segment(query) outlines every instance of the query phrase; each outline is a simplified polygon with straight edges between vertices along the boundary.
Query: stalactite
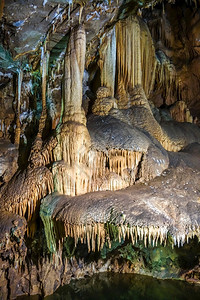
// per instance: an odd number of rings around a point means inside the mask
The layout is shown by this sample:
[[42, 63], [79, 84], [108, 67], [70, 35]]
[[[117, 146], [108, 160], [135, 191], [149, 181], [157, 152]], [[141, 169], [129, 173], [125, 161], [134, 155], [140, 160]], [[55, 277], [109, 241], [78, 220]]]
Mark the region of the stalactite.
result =
[[146, 95], [148, 97], [152, 90], [154, 86], [156, 65], [157, 63], [155, 55], [155, 51], [150, 33], [146, 24], [142, 20], [137, 17], [128, 17], [127, 19], [117, 22], [116, 27], [117, 68], [116, 66], [117, 74], [117, 94], [119, 99], [121, 103], [126, 102], [127, 107], [129, 107], [128, 98], [128, 91], [138, 85], [142, 85]]
[[104, 35], [101, 39], [101, 43], [99, 53], [100, 57], [99, 61], [99, 65], [101, 72], [101, 86], [109, 88], [111, 92], [111, 97], [114, 97], [115, 85], [116, 62], [116, 41], [115, 26], [114, 28]]
[[52, 175], [48, 169], [44, 167], [40, 167], [33, 169], [29, 169], [21, 173], [15, 175], [12, 179], [7, 187], [6, 186], [2, 196], [1, 207], [4, 207], [4, 209], [13, 213], [19, 214], [21, 216], [27, 215], [27, 220], [31, 219], [37, 205], [38, 201], [39, 201], [54, 190]]
[[83, 10], [83, 4], [81, 4], [79, 11], [79, 25], [81, 23], [81, 19]]
[[134, 87], [134, 86], [142, 83], [141, 57], [140, 46], [140, 27], [137, 18], [130, 17], [125, 20], [119, 21], [116, 25], [116, 37], [117, 43], [116, 43], [118, 51], [117, 52], [117, 58], [118, 78], [118, 82], [122, 82], [125, 83], [125, 89], [129, 86]]
[[45, 46], [44, 46], [42, 47], [41, 48], [41, 65], [42, 83], [42, 111], [39, 123], [39, 127], [37, 136], [40, 137], [42, 136], [43, 128], [44, 130], [47, 115], [46, 106], [46, 97], [47, 79], [47, 74], [49, 58], [49, 52], [45, 51]]
[[155, 50], [152, 38], [146, 23], [140, 21], [140, 30], [141, 34], [140, 43], [141, 59], [142, 79], [142, 85], [144, 90], [147, 97], [147, 99], [154, 87], [157, 62], [155, 54]]
[[21, 70], [18, 71], [17, 86], [17, 101], [16, 118], [16, 122], [15, 139], [15, 144], [19, 145], [20, 143], [20, 134], [21, 130], [20, 121], [21, 102], [21, 89], [23, 77], [23, 71]]
[[177, 94], [179, 90], [179, 84], [175, 68], [168, 59], [163, 52], [159, 51], [158, 56], [158, 60], [156, 72], [156, 77], [155, 79], [157, 88], [161, 88], [163, 91], [163, 97], [168, 100], [166, 100], [167, 104], [173, 104], [169, 102], [172, 98], [173, 100], [173, 96]]
[[[62, 245], [63, 237], [70, 237], [74, 239], [75, 247], [79, 242], [86, 244], [88, 248], [88, 252], [93, 251], [99, 251], [106, 245], [111, 248], [113, 242], [119, 241], [120, 243], [126, 240], [131, 240], [133, 245], [137, 245], [138, 241], [143, 241], [145, 247], [157, 247], [159, 243], [165, 247], [168, 241], [171, 245], [173, 249], [174, 246], [180, 247], [187, 243], [196, 236], [200, 241], [200, 227], [196, 222], [196, 225], [188, 224], [184, 223], [184, 226], [174, 225], [170, 223], [159, 225], [154, 225], [151, 221], [151, 217], [147, 219], [148, 223], [139, 220], [141, 209], [138, 210], [139, 214], [134, 215], [134, 210], [126, 216], [121, 210], [120, 201], [115, 205], [115, 201], [110, 201], [104, 196], [105, 198], [93, 198], [91, 194], [87, 196], [91, 204], [98, 199], [97, 205], [94, 212], [89, 203], [85, 204], [84, 202], [84, 197], [79, 197], [74, 201], [68, 197], [55, 193], [57, 194], [47, 196], [42, 202], [41, 211], [44, 218], [49, 219], [55, 227], [62, 223], [63, 229], [59, 230], [60, 236], [56, 234], [56, 239], [59, 239]], [[54, 235], [53, 239], [55, 239], [55, 230], [50, 228], [50, 225], [47, 225], [48, 235], [50, 235], [50, 231]], [[106, 200], [106, 205], [100, 202], [104, 199]], [[111, 209], [110, 213], [108, 213], [107, 208]], [[153, 205], [153, 209], [158, 213]], [[44, 220], [44, 224], [46, 224], [47, 220]], [[147, 200], [148, 205], [151, 201]], [[56, 245], [59, 245], [58, 240]]]
[[[74, 238], [75, 244], [76, 246], [79, 240], [83, 243], [87, 244], [88, 248], [88, 252], [93, 251], [100, 251], [103, 247], [106, 242], [111, 248], [112, 238], [106, 228], [104, 223], [98, 223], [82, 225], [70, 224], [66, 222], [64, 226], [65, 228], [65, 233], [66, 237], [70, 236], [70, 237]], [[120, 224], [121, 225], [113, 225], [118, 232], [118, 241], [120, 242], [123, 240], [131, 238], [132, 244], [135, 245], [139, 241], [143, 241], [146, 248], [148, 245], [157, 246], [159, 241], [160, 244], [165, 246], [168, 238], [167, 233], [168, 232], [167, 228], [151, 226], [132, 226]], [[180, 246], [180, 243], [183, 244], [185, 240], [185, 236], [180, 237], [176, 237], [174, 241], [174, 245]]]

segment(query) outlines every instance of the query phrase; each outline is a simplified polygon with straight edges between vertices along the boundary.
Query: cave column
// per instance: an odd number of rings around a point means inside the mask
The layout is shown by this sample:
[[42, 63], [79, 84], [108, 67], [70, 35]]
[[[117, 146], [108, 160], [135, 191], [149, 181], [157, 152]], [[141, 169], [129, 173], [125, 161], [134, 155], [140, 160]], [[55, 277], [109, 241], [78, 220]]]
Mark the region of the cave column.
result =
[[62, 122], [59, 132], [57, 136], [58, 144], [54, 151], [54, 156], [56, 161], [59, 161], [59, 164], [54, 164], [52, 169], [55, 185], [55, 190], [61, 193], [73, 196], [87, 192], [87, 183], [90, 182], [90, 175], [91, 171], [88, 167], [89, 163], [89, 154], [91, 142], [89, 133], [86, 126], [86, 120], [85, 113], [82, 107], [82, 83], [85, 65], [86, 41], [85, 31], [83, 25], [71, 30], [70, 37], [65, 57], [64, 82], [64, 108]]
[[85, 115], [82, 108], [82, 84], [83, 76], [85, 65], [86, 41], [86, 37], [85, 32], [83, 26], [79, 26], [78, 28], [72, 29], [68, 46], [66, 53], [65, 60], [64, 86], [64, 106], [63, 123], [71, 120], [72, 121], [83, 122], [80, 120], [84, 119]]

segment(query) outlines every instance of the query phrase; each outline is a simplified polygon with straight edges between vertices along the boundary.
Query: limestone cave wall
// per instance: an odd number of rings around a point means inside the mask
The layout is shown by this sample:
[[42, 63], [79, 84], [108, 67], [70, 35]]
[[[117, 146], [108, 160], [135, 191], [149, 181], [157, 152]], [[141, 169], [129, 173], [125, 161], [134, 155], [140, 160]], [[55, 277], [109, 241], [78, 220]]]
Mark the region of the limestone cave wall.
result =
[[[200, 229], [200, 192], [199, 188], [200, 170], [200, 11], [200, 1], [138, 1], [134, 0], [114, 1], [81, 1], [37, 0], [33, 5], [31, 1], [1, 1], [0, 6], [0, 200], [0, 298], [5, 299], [14, 299], [19, 295], [52, 294], [60, 285], [68, 283], [72, 277], [79, 278], [89, 273], [108, 271], [134, 272], [162, 277], [186, 278], [193, 281], [193, 273], [198, 271], [198, 264]], [[165, 273], [154, 261], [152, 249], [160, 253], [160, 247], [170, 255], [173, 264], [168, 268], [163, 256], [159, 253]], [[191, 253], [185, 265], [178, 263], [178, 257], [186, 256]], [[144, 263], [148, 255], [150, 263]]]

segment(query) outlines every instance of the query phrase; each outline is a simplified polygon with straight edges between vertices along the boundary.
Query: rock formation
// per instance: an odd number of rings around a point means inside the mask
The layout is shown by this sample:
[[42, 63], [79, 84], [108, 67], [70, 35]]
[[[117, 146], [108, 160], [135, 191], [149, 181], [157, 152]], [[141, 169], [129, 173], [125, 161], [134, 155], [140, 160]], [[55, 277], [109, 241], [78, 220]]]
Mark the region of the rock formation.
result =
[[[155, 271], [153, 267], [132, 257], [140, 257], [142, 248], [145, 255], [161, 248], [179, 254], [179, 246], [187, 253], [189, 246], [196, 258], [199, 254], [200, 224], [200, 193], [199, 189], [200, 173], [200, 135], [199, 120], [200, 116], [199, 29], [199, 1], [109, 1], [67, 1], [37, 0], [34, 4], [21, 6], [20, 1], [1, 1], [0, 13], [0, 182], [0, 299], [13, 299], [21, 295], [50, 295], [61, 285], [68, 283], [72, 277], [80, 278], [87, 274], [112, 270], [143, 273], [160, 277], [171, 277], [172, 272], [164, 266], [167, 271], [164, 275], [161, 269]], [[191, 282], [199, 271], [195, 257], [187, 267], [171, 264], [177, 278], [184, 278]]]

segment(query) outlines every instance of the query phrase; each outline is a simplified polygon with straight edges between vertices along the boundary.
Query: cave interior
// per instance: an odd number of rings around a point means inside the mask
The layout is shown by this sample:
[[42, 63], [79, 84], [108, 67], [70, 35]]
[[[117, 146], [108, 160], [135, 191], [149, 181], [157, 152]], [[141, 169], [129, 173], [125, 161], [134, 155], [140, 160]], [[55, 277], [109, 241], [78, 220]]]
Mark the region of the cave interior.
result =
[[174, 278], [200, 284], [200, 187], [200, 0], [69, 0], [0, 0], [0, 296], [2, 300], [15, 299], [19, 296], [30, 295], [46, 296], [54, 293], [59, 286], [69, 283], [72, 278], [82, 278], [86, 275], [103, 272], [137, 273], [162, 278]]

